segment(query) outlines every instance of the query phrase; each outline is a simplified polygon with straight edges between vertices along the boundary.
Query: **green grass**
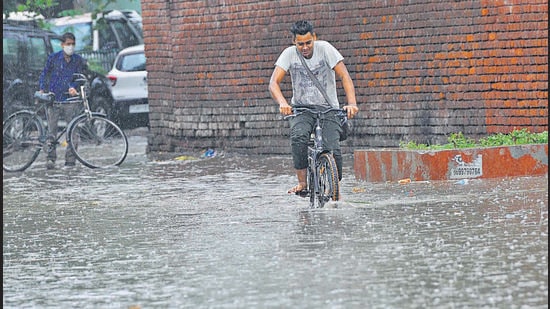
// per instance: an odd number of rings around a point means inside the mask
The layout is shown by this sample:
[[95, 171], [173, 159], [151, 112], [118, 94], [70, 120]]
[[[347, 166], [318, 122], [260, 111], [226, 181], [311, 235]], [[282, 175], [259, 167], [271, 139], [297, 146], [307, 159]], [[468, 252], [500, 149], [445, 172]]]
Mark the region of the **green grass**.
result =
[[447, 144], [439, 145], [435, 145], [419, 144], [413, 141], [407, 142], [400, 142], [400, 148], [412, 150], [443, 150], [448, 149], [471, 148], [504, 146], [533, 144], [543, 144], [548, 143], [548, 130], [540, 133], [532, 133], [525, 129], [514, 129], [511, 133], [507, 134], [498, 133], [482, 138], [477, 141], [471, 138], [465, 137], [462, 132], [457, 133], [453, 133], [449, 136]]

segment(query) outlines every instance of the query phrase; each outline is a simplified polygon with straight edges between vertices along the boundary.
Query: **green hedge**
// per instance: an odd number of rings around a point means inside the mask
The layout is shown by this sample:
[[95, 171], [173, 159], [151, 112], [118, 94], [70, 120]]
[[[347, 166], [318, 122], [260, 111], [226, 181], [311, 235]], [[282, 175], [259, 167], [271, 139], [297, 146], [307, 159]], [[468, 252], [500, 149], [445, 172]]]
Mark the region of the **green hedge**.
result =
[[400, 142], [400, 148], [415, 150], [441, 150], [446, 149], [469, 148], [504, 146], [534, 144], [543, 144], [548, 143], [548, 130], [540, 133], [532, 133], [525, 129], [517, 130], [517, 129], [508, 134], [497, 133], [480, 139], [477, 141], [473, 139], [465, 137], [462, 132], [451, 134], [448, 139], [448, 143], [443, 145], [435, 145], [419, 144], [413, 141], [407, 142]]

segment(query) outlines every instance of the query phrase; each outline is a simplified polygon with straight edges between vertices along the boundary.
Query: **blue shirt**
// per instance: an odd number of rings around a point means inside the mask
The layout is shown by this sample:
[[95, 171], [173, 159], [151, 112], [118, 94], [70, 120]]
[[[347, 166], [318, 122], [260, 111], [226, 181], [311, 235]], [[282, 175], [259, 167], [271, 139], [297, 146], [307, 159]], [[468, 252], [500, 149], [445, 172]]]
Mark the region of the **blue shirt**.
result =
[[75, 54], [71, 55], [71, 58], [69, 62], [65, 61], [63, 51], [60, 51], [52, 54], [48, 58], [46, 64], [39, 78], [39, 82], [40, 90], [47, 91], [55, 93], [55, 101], [62, 101], [68, 99], [68, 89], [72, 87], [78, 90], [77, 84], [73, 82], [74, 77], [73, 73], [83, 73], [86, 66], [86, 60], [79, 55]]

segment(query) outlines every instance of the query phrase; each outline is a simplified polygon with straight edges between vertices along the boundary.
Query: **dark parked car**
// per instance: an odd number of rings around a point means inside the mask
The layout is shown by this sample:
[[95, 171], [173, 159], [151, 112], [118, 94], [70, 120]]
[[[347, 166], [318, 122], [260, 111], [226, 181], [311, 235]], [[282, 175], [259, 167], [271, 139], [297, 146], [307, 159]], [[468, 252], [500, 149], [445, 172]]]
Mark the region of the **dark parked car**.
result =
[[[41, 29], [32, 21], [16, 21], [3, 19], [3, 120], [16, 111], [27, 107], [33, 104], [33, 93], [38, 90], [39, 76], [43, 69], [48, 55], [61, 49], [61, 37], [53, 32]], [[111, 83], [105, 76], [88, 69], [87, 75], [91, 81], [90, 100], [91, 106], [94, 111], [101, 112], [109, 115], [113, 101], [111, 90]]]

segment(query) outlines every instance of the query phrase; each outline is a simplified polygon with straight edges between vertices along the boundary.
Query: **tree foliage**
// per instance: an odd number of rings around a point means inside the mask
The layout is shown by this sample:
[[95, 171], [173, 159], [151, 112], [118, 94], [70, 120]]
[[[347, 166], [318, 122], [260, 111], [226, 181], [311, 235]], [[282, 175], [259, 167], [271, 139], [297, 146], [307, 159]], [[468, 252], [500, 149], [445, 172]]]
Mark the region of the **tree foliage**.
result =
[[[11, 12], [24, 12], [22, 11], [34, 12], [42, 15], [47, 18], [66, 16], [73, 16], [85, 13], [78, 9], [74, 9], [73, 0], [3, 0], [3, 13], [7, 15]], [[89, 0], [91, 11], [94, 16], [98, 13], [103, 11], [111, 4], [116, 3], [116, 0]]]
[[25, 0], [27, 1], [23, 4], [18, 4], [17, 7], [17, 11], [18, 11], [41, 12], [50, 8], [58, 5], [59, 3], [53, 0]]

